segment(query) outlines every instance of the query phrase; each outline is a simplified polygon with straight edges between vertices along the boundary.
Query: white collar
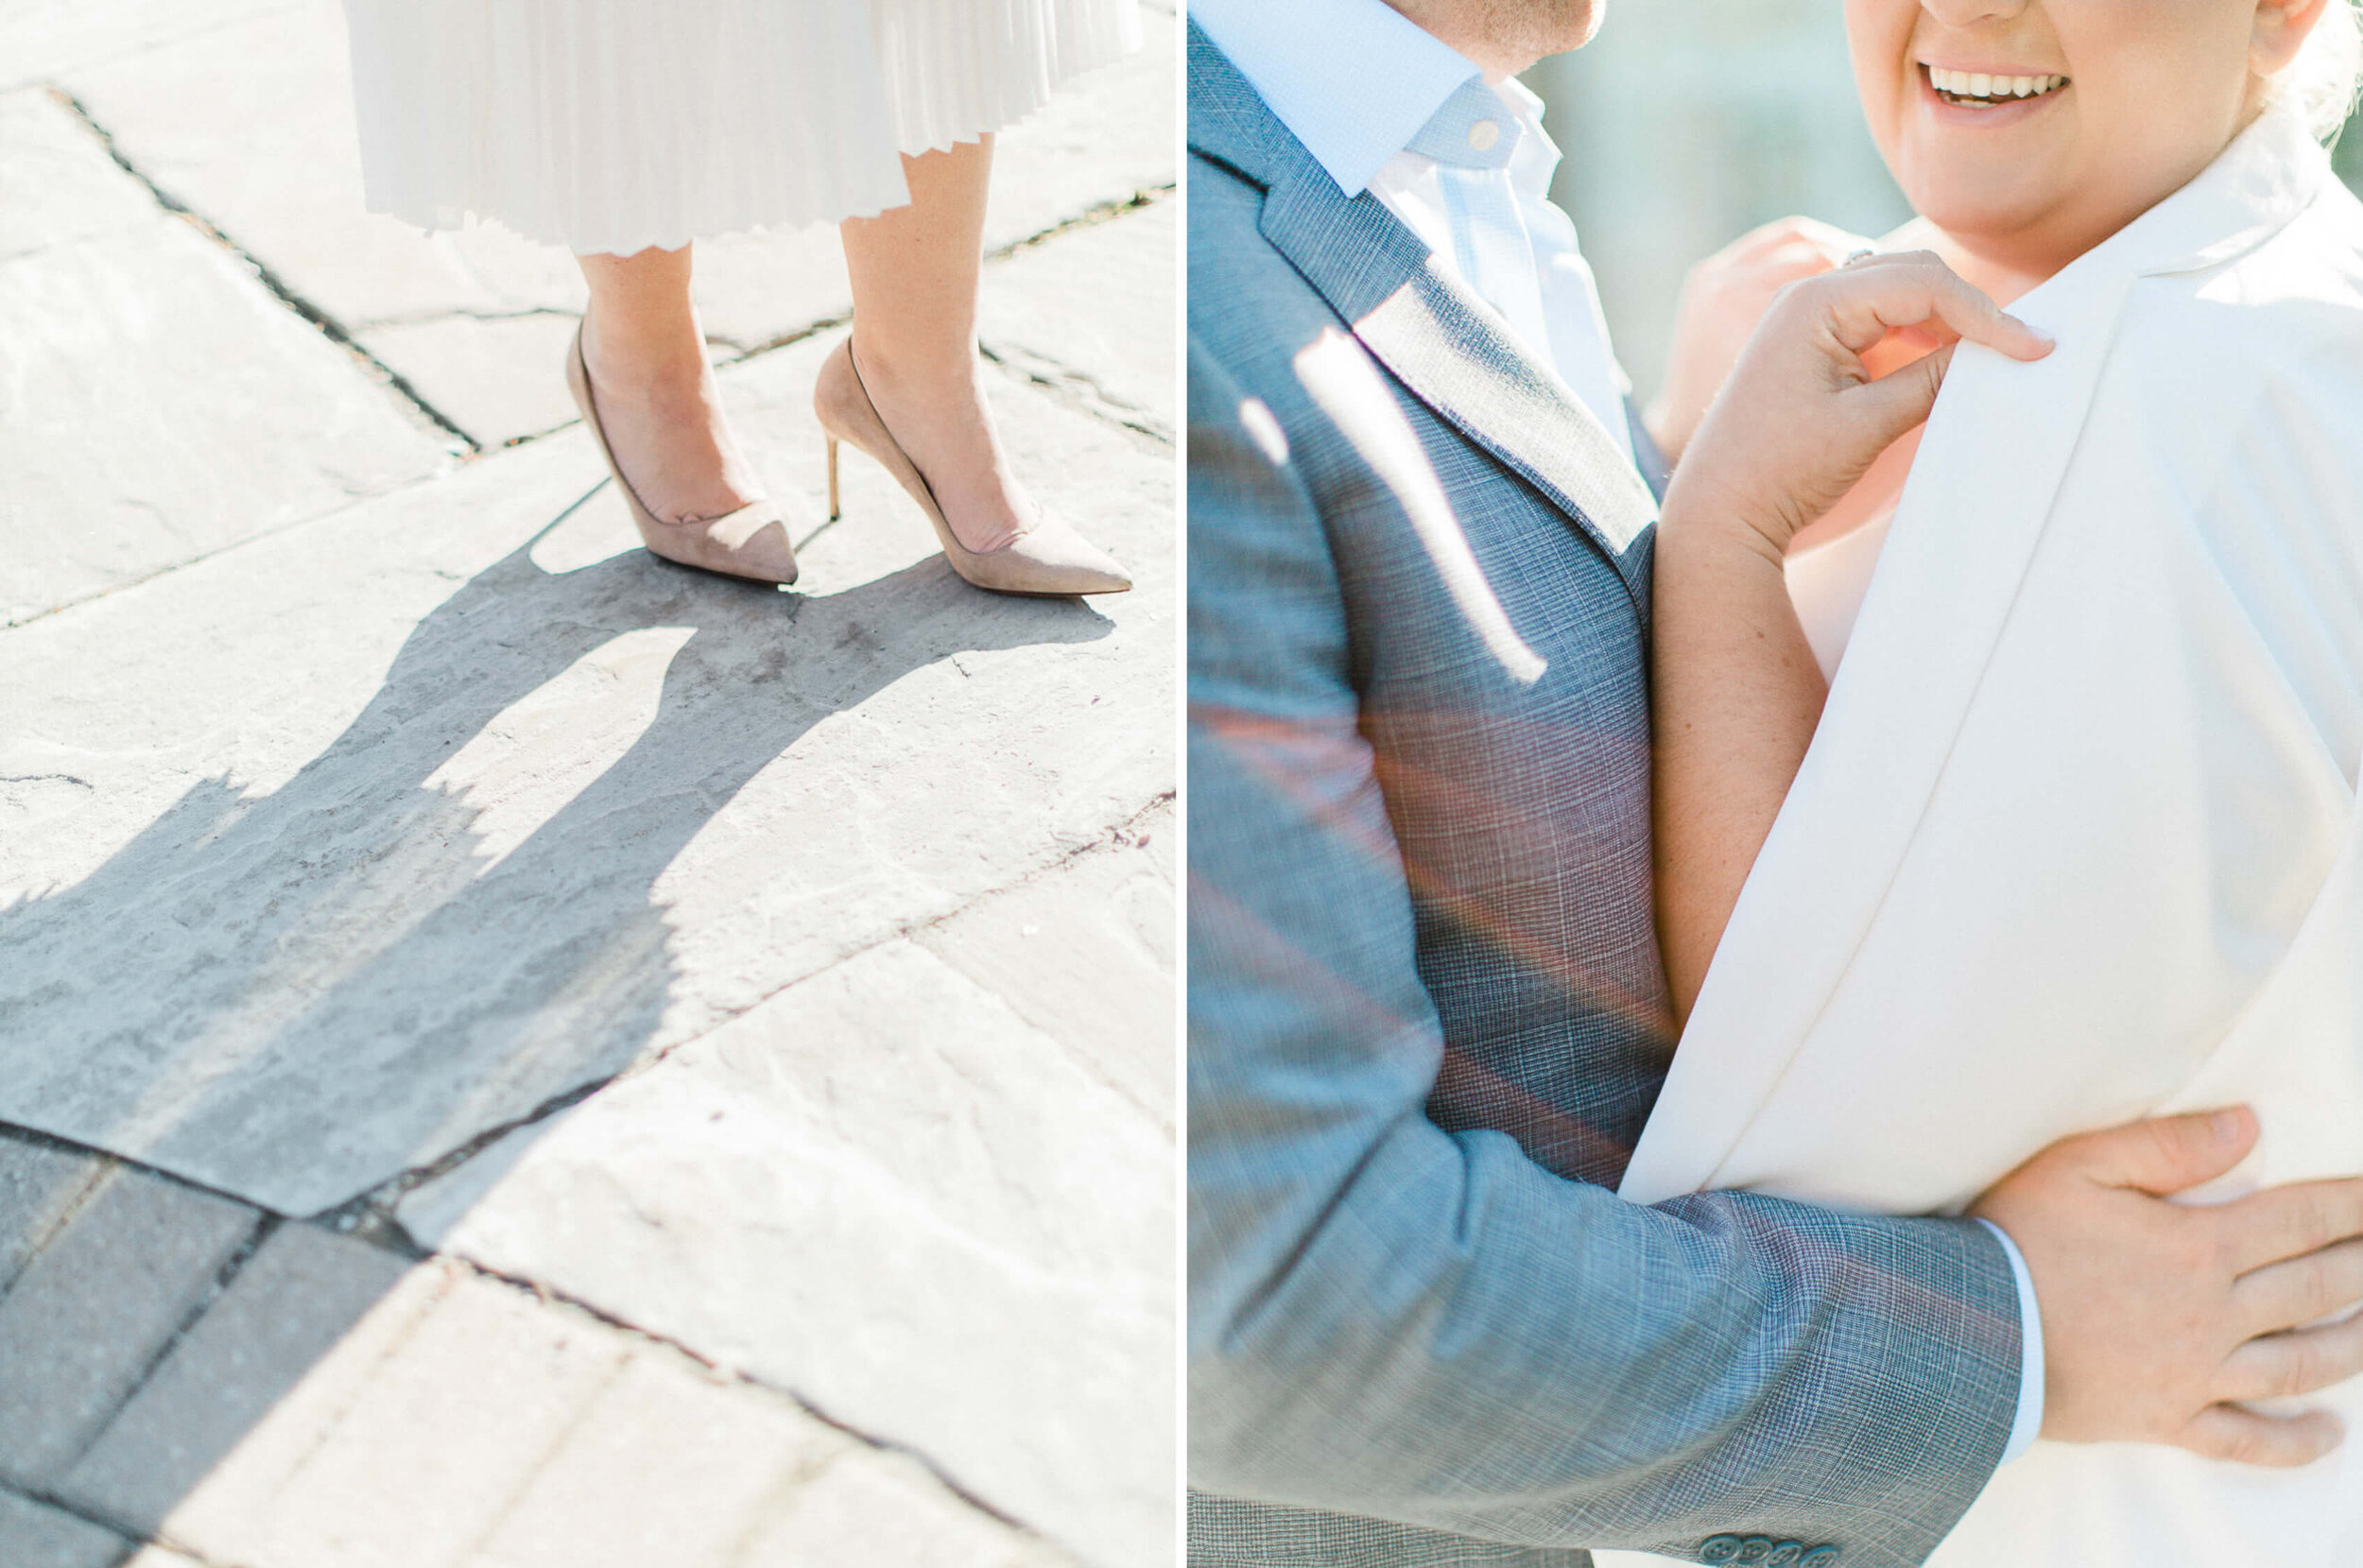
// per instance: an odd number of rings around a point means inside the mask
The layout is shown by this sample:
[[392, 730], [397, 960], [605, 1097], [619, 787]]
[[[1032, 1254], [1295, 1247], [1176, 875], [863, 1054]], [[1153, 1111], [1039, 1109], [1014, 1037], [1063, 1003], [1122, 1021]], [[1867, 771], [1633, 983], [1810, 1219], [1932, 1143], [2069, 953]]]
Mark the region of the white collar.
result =
[[1325, 168], [1347, 197], [1358, 196], [1464, 83], [1482, 75], [1477, 66], [1380, 0], [1189, 0], [1189, 13], [1289, 130]]

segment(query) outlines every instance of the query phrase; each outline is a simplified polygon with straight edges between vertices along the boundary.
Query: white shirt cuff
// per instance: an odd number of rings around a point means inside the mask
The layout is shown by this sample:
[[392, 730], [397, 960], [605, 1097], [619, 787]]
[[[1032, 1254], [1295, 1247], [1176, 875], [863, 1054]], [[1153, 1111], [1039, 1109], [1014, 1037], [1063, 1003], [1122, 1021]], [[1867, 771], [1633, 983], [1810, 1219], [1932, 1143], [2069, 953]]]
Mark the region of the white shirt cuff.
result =
[[1987, 1220], [1978, 1219], [2002, 1244], [2014, 1273], [2022, 1325], [2023, 1356], [2021, 1385], [2014, 1421], [2000, 1462], [2007, 1463], [2025, 1451], [2036, 1438], [2043, 1422], [2044, 1391], [2044, 1359], [2041, 1322], [2031, 1277], [2019, 1249], [2001, 1228]]

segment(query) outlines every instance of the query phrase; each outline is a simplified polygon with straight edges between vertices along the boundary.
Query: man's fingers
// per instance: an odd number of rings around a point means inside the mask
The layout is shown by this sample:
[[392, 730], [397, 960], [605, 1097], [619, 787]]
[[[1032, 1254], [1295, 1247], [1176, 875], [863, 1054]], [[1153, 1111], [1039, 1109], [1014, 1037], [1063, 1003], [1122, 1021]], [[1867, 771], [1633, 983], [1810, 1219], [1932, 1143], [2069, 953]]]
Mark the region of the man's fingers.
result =
[[2234, 1284], [2234, 1305], [2241, 1331], [2251, 1335], [2275, 1334], [2337, 1314], [2363, 1301], [2363, 1241], [2352, 1240], [2303, 1256], [2278, 1262], [2245, 1274]]
[[2255, 1143], [2258, 1129], [2252, 1112], [2242, 1107], [2213, 1111], [2152, 1118], [2061, 1141], [2046, 1151], [2045, 1157], [2062, 1162], [2087, 1178], [2106, 1185], [2132, 1188], [2164, 1197], [2224, 1175], [2243, 1159]]
[[2052, 340], [2006, 312], [1927, 252], [1875, 257], [1828, 275], [1810, 285], [1822, 292], [1825, 309], [1842, 345], [1859, 355], [1893, 330], [1917, 327], [1976, 343], [2021, 360], [2041, 359], [2052, 350]]
[[2176, 1445], [2210, 1458], [2264, 1467], [2293, 1468], [2311, 1463], [2337, 1447], [2344, 1433], [2337, 1419], [2326, 1412], [2312, 1411], [2286, 1418], [2267, 1417], [2228, 1404], [2215, 1404], [2200, 1412], [2176, 1439]]
[[2290, 1184], [2268, 1189], [2221, 1206], [2216, 1213], [2226, 1231], [2227, 1249], [2234, 1271], [2243, 1273], [2306, 1254], [2363, 1235], [2363, 1178]]
[[2363, 1373], [2363, 1314], [2334, 1324], [2265, 1335], [2242, 1344], [2224, 1363], [2219, 1387], [2225, 1399], [2247, 1400], [2297, 1397], [2318, 1392]]

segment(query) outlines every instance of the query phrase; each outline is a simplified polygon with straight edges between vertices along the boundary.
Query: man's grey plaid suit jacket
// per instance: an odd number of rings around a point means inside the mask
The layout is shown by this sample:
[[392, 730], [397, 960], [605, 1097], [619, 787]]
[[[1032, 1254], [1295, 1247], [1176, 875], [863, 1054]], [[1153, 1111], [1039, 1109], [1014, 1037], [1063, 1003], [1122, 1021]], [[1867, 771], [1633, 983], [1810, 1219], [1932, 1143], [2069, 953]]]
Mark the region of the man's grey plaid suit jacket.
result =
[[1599, 427], [1371, 195], [1350, 200], [1195, 27], [1189, 43], [1190, 1527], [1196, 1565], [1585, 1565], [1585, 1546], [1636, 1545], [1699, 1559], [1879, 1568], [1922, 1562], [1986, 1482], [2007, 1441], [2021, 1348], [2012, 1274], [1998, 1243], [1966, 1221], [1850, 1218], [1748, 1195], [1710, 1194], [1641, 1209], [1612, 1192], [1664, 1075], [1671, 1041], [1651, 914], [1646, 668], [1651, 503]]

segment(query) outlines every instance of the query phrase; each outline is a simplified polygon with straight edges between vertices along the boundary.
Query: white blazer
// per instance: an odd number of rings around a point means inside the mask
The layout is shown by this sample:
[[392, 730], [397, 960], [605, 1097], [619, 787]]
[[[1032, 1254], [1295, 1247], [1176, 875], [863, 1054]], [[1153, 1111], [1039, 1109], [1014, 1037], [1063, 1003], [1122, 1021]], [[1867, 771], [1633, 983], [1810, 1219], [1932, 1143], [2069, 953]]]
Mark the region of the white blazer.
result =
[[[1811, 750], [1736, 908], [1621, 1192], [1642, 1203], [1701, 1188], [1749, 1188], [1860, 1212], [1952, 1211], [2056, 1137], [2154, 1112], [2246, 1100], [2261, 1113], [2261, 1149], [2212, 1196], [2294, 1179], [2363, 1172], [2363, 870], [2355, 792], [2363, 752], [2363, 210], [2294, 117], [2264, 117], [2197, 180], [2012, 307], [2060, 340], [2036, 365], [1965, 349], [1937, 404]], [[2040, 1443], [2003, 1470], [1934, 1560], [1941, 1568], [2265, 1568], [2363, 1560], [2363, 1380], [2330, 1396], [2354, 1437], [2333, 1456], [2297, 1473], [2245, 1470], [2160, 1448]]]

